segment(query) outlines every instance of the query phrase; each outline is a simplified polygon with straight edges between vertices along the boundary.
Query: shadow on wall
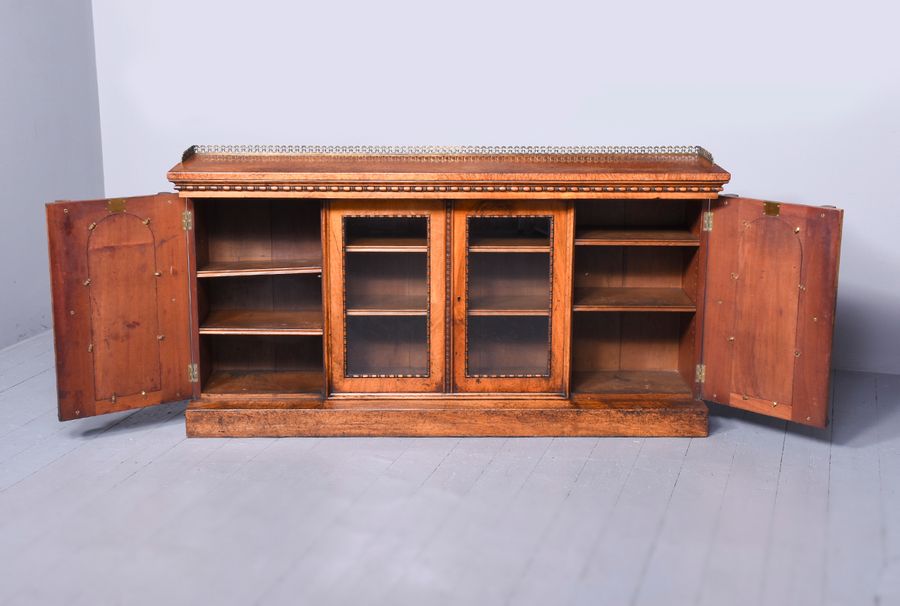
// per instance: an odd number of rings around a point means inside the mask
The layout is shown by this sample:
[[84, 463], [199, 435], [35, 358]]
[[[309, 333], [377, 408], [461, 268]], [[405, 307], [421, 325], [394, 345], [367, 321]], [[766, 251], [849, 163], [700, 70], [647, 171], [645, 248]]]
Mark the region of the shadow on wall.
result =
[[[838, 369], [893, 373], [900, 367], [900, 284], [897, 277], [900, 272], [900, 264], [893, 261], [891, 251], [871, 246], [872, 241], [866, 238], [865, 234], [853, 229], [853, 225], [845, 215], [844, 232], [844, 241], [852, 244], [854, 257], [873, 260], [868, 273], [848, 275], [846, 267], [842, 269], [839, 281], [832, 366]], [[886, 268], [894, 268], [893, 275], [878, 275]]]

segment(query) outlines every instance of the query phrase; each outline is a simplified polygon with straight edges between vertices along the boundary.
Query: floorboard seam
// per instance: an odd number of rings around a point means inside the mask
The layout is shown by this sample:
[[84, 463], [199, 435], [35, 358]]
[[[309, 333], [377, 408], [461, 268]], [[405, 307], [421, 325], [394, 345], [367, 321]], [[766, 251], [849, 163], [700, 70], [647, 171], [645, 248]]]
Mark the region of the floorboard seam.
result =
[[666, 505], [654, 530], [654, 535], [647, 556], [643, 560], [641, 569], [633, 592], [629, 600], [629, 604], [633, 605], [637, 602], [649, 565], [658, 546], [659, 537], [661, 533], [668, 515], [672, 499], [678, 484], [689, 451], [694, 439], [690, 437], [688, 445], [685, 449], [675, 478], [666, 500]]
[[724, 485], [722, 488], [721, 496], [714, 520], [713, 528], [706, 549], [702, 571], [699, 577], [699, 583], [695, 595], [694, 604], [699, 604], [702, 598], [703, 592], [703, 584], [708, 572], [711, 557], [714, 543], [719, 531], [725, 499], [731, 479], [735, 460], [740, 444], [736, 444], [730, 460], [727, 477]]
[[35, 374], [23, 379], [16, 383], [7, 387], [0, 389], [0, 395], [25, 383], [53, 369], [55, 367], [51, 366]]
[[[42, 470], [51, 465], [87, 444], [90, 441], [83, 441], [76, 444], [71, 448], [35, 470], [6, 487], [0, 488], [0, 494], [1, 494], [18, 485]], [[102, 430], [99, 435], [102, 435], [140, 412], [140, 410], [131, 413]]]
[[[591, 560], [592, 560], [603, 541], [609, 527], [609, 518], [607, 518], [596, 540], [582, 566], [577, 583], [582, 583], [587, 578]], [[647, 439], [643, 437], [639, 448], [624, 479], [617, 492], [615, 500], [609, 510], [610, 517], [618, 506], [621, 497], [629, 481], [642, 452]], [[575, 598], [575, 594], [571, 591], [567, 603], [571, 603]]]
[[518, 576], [517, 580], [513, 584], [504, 600], [504, 604], [510, 604], [515, 596], [517, 587], [521, 584], [522, 580], [526, 578], [536, 559], [538, 551], [544, 540], [559, 518], [565, 504], [577, 485], [587, 465], [592, 459], [594, 453], [599, 443], [602, 438], [597, 438], [589, 453], [584, 460], [569, 488], [563, 498], [560, 502], [554, 514], [543, 529], [534, 549], [529, 556], [528, 560]]
[[[506, 437], [498, 448], [494, 452], [466, 491], [460, 495], [460, 498], [456, 505], [449, 510], [440, 523], [435, 525], [435, 529], [422, 543], [420, 547], [413, 556], [413, 560], [419, 558], [424, 551], [431, 545], [434, 539], [440, 532], [443, 527], [443, 524], [457, 512], [464, 497], [468, 495], [477, 485], [487, 471], [493, 464], [499, 453], [503, 452], [510, 439]], [[386, 596], [390, 596], [398, 585], [407, 577], [403, 574], [387, 587], [382, 595]], [[380, 603], [384, 603], [388, 598], [385, 597]]]
[[762, 564], [763, 578], [759, 588], [757, 603], [762, 603], [766, 594], [766, 590], [768, 585], [768, 576], [766, 573], [771, 556], [772, 545], [774, 540], [774, 531], [775, 519], [778, 506], [781, 484], [780, 485], [788, 427], [788, 423], [785, 421], [782, 429], [782, 443], [775, 485], [775, 492], [767, 533], [765, 553]]

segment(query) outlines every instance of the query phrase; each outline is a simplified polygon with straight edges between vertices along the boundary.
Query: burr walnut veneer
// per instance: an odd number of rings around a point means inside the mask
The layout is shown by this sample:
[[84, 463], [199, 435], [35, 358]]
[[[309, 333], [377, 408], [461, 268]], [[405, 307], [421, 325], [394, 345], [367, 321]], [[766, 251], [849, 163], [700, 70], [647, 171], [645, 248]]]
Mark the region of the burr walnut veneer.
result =
[[707, 400], [813, 426], [825, 426], [842, 211], [836, 209], [770, 202], [721, 194], [730, 176], [701, 148], [400, 148], [214, 147], [196, 146], [167, 174], [178, 192], [123, 199], [51, 203], [47, 207], [61, 421], [180, 400], [192, 400], [185, 414], [190, 436], [399, 435], [591, 436], [595, 435], [706, 436]]

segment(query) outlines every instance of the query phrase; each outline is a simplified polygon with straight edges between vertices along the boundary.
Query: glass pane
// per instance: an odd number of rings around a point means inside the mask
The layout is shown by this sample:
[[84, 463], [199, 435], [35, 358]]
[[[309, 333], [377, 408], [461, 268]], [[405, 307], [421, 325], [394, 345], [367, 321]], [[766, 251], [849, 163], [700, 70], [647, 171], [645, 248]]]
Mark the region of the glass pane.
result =
[[551, 217], [469, 217], [469, 235], [470, 245], [476, 245], [491, 242], [495, 240], [503, 240], [511, 243], [520, 242], [524, 244], [541, 244], [550, 245]]
[[417, 244], [425, 245], [427, 240], [428, 228], [426, 217], [371, 217], [366, 216], [362, 217], [344, 217], [345, 245], [352, 246], [370, 244], [391, 243], [412, 245]]
[[427, 237], [428, 233], [428, 217], [344, 217], [346, 251], [344, 255], [345, 283], [345, 375], [349, 377], [382, 376], [405, 377], [425, 377], [429, 375], [429, 352], [428, 329], [429, 323], [428, 294], [429, 286]]
[[549, 253], [469, 253], [468, 308], [470, 312], [480, 310], [524, 310], [549, 312], [551, 301], [551, 267]]
[[346, 321], [346, 376], [366, 376], [379, 375], [402, 376], [428, 376], [427, 326], [429, 319], [425, 316], [347, 316]]
[[355, 253], [349, 252], [345, 254], [346, 306], [348, 310], [380, 310], [393, 311], [412, 310], [427, 311], [427, 298], [428, 276], [427, 266], [428, 258], [426, 253]]
[[550, 316], [477, 316], [468, 318], [468, 327], [467, 376], [548, 376], [550, 369]]

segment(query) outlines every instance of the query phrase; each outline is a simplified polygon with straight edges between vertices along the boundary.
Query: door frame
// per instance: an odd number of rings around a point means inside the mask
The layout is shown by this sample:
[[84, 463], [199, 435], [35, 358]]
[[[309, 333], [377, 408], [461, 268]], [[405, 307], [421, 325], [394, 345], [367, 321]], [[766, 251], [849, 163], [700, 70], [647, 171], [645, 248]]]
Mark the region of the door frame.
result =
[[[451, 313], [452, 391], [468, 394], [494, 394], [537, 393], [567, 397], [569, 390], [572, 299], [572, 252], [574, 240], [574, 207], [571, 201], [479, 201], [459, 200], [453, 202], [451, 214], [451, 290]], [[549, 374], [545, 376], [475, 376], [467, 374], [468, 242], [468, 217], [525, 217], [529, 216], [550, 217], [552, 222], [550, 243], [551, 280], [551, 305], [549, 313]]]
[[[408, 394], [444, 392], [446, 379], [447, 253], [447, 209], [444, 200], [376, 200], [330, 200], [325, 203], [326, 230], [327, 242], [324, 268], [327, 282], [326, 304], [327, 364], [328, 397], [351, 394]], [[345, 272], [344, 267], [345, 243], [344, 220], [348, 217], [425, 217], [428, 221], [428, 328], [428, 372], [426, 376], [406, 376], [379, 374], [360, 376], [345, 376], [346, 356]]]

